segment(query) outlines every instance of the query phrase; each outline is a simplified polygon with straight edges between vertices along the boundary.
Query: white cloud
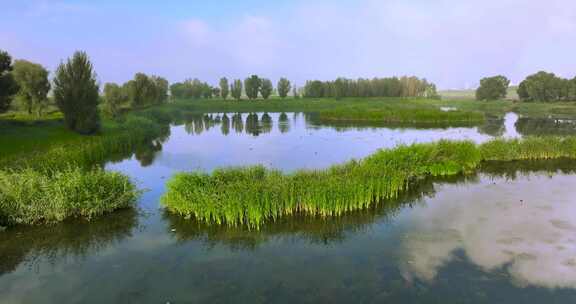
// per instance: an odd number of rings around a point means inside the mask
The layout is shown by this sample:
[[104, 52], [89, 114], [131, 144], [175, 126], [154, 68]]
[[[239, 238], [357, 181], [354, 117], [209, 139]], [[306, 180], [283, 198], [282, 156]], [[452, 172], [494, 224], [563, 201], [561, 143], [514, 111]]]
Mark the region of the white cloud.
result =
[[486, 271], [505, 269], [517, 285], [524, 286], [530, 285], [549, 288], [576, 288], [576, 211], [576, 201], [567, 189], [571, 189], [575, 179], [568, 175], [555, 175], [554, 177], [536, 176], [493, 185], [487, 180], [477, 185], [445, 186], [436, 197], [427, 201], [428, 207], [415, 210], [408, 224], [412, 228], [403, 241], [406, 274], [425, 280], [431, 281], [435, 279], [441, 267], [455, 259], [454, 252], [461, 249], [470, 261]]

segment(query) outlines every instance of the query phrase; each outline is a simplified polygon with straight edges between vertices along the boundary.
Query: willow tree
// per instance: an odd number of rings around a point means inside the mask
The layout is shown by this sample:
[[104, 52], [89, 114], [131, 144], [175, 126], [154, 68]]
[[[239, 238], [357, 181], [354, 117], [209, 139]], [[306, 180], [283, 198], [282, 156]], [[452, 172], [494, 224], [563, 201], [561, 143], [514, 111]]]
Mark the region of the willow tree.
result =
[[64, 120], [68, 128], [82, 134], [92, 134], [99, 130], [100, 124], [100, 119], [98, 111], [99, 90], [93, 66], [85, 52], [78, 51], [74, 53], [73, 57], [68, 59], [66, 63], [62, 63], [58, 66], [54, 80], [54, 98], [58, 107], [64, 115]]
[[285, 78], [280, 78], [277, 85], [278, 95], [282, 98], [286, 98], [291, 89], [291, 85], [290, 81]]
[[18, 86], [11, 73], [12, 69], [12, 58], [7, 52], [0, 50], [0, 113], [6, 112], [9, 108], [14, 96], [18, 91]]
[[273, 86], [271, 81], [268, 79], [263, 79], [261, 80], [260, 91], [261, 96], [262, 94], [263, 99], [268, 99], [270, 96], [273, 90]]
[[220, 96], [224, 99], [226, 99], [228, 97], [229, 93], [229, 85], [228, 80], [226, 77], [222, 77], [224, 78], [221, 78], [219, 83], [220, 89]]

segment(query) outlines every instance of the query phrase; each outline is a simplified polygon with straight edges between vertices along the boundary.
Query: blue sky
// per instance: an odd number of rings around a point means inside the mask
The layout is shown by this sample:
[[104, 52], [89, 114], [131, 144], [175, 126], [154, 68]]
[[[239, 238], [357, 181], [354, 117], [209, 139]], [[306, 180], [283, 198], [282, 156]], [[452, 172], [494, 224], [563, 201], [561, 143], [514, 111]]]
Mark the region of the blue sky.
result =
[[86, 50], [92, 59], [101, 82], [125, 82], [137, 72], [161, 75], [173, 82], [195, 77], [214, 83], [222, 76], [241, 79], [253, 72], [275, 80], [284, 75], [300, 85], [307, 79], [330, 79], [338, 77], [371, 77], [409, 74], [427, 78], [444, 88], [463, 88], [475, 86], [481, 77], [497, 74], [507, 75], [515, 84], [531, 73], [544, 69], [566, 77], [575, 77], [576, 70], [576, 0], [484, 0], [480, 1], [446, 0], [307, 0], [279, 0], [271, 1], [251, 0], [189, 1], [35, 0], [3, 0], [0, 16], [0, 48], [8, 51], [15, 57], [39, 62], [51, 70], [76, 50]]

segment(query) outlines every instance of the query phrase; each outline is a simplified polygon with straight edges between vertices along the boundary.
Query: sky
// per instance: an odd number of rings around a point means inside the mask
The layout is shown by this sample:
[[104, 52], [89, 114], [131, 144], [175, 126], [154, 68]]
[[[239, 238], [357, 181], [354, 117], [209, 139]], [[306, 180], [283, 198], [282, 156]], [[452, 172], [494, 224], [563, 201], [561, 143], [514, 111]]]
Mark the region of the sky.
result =
[[154, 1], [130, 0], [0, 0], [0, 47], [17, 59], [25, 59], [42, 64], [51, 71], [77, 50], [86, 51], [92, 59], [100, 82], [126, 82], [137, 72], [162, 76], [173, 82], [195, 77], [216, 85], [220, 77], [243, 78], [253, 73], [276, 81], [280, 77], [287, 77], [299, 86], [309, 79], [362, 78], [410, 75], [426, 78], [442, 89], [474, 88], [482, 77], [503, 74], [517, 84], [525, 77], [540, 70], [546, 70], [568, 78], [576, 77], [576, 0], [253, 0], [176, 0]]

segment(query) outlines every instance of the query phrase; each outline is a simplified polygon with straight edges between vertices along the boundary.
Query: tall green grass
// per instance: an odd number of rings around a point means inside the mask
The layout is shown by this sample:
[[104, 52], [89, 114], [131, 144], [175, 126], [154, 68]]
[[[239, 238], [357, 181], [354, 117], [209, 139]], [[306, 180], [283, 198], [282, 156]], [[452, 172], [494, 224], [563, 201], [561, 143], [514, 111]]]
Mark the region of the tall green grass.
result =
[[319, 116], [321, 121], [369, 121], [393, 123], [436, 123], [459, 122], [463, 123], [478, 122], [482, 122], [486, 119], [481, 112], [453, 110], [455, 111], [445, 111], [435, 108], [404, 108], [377, 110], [370, 111], [342, 108], [333, 110], [325, 111], [320, 111]]
[[576, 138], [530, 138], [522, 140], [496, 140], [480, 145], [465, 141], [456, 142], [442, 141], [436, 143], [401, 146], [391, 150], [381, 150], [362, 160], [355, 160], [323, 170], [303, 170], [290, 174], [286, 174], [260, 166], [252, 167], [219, 169], [210, 174], [200, 172], [182, 173], [175, 175], [167, 184], [167, 191], [161, 200], [162, 205], [170, 212], [207, 223], [235, 226], [242, 225], [257, 229], [266, 221], [275, 221], [285, 216], [296, 214], [325, 217], [341, 215], [348, 212], [372, 207], [386, 200], [395, 198], [408, 189], [414, 182], [427, 177], [450, 176], [474, 171], [483, 161], [496, 160], [520, 160], [566, 158], [576, 158]]
[[59, 222], [69, 218], [83, 218], [90, 219], [115, 210], [132, 207], [135, 203], [140, 193], [130, 181], [128, 177], [118, 173], [99, 170], [92, 170], [86, 171], [78, 168], [47, 172], [43, 172], [31, 169], [17, 170], [0, 170], [0, 226], [10, 226], [22, 224], [28, 225]]

